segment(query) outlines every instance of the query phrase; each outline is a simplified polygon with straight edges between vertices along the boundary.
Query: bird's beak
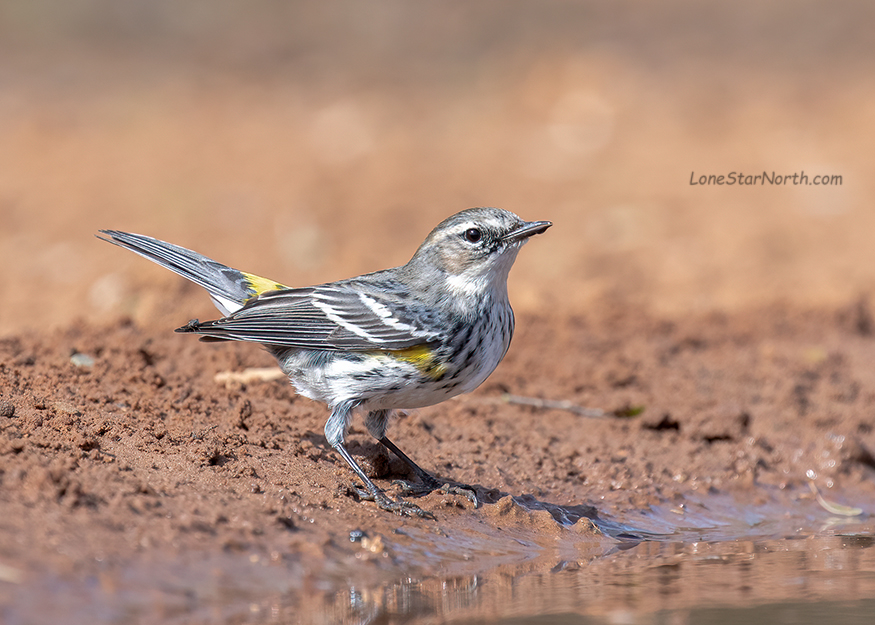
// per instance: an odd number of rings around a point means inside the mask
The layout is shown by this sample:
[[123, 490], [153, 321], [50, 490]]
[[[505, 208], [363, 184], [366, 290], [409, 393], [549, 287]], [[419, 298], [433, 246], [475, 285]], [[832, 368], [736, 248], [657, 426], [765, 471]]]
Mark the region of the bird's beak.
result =
[[534, 235], [544, 233], [553, 223], [549, 221], [534, 221], [532, 222], [525, 222], [517, 229], [505, 235], [504, 240], [510, 242], [522, 241]]

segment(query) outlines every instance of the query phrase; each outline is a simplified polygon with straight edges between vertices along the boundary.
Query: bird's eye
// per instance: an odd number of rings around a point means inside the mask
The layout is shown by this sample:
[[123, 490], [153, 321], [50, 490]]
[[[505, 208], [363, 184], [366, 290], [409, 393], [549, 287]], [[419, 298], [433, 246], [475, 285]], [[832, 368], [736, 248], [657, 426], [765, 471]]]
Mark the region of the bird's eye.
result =
[[476, 243], [480, 241], [482, 237], [482, 233], [480, 229], [475, 228], [471, 228], [465, 231], [464, 236], [468, 242], [472, 243]]

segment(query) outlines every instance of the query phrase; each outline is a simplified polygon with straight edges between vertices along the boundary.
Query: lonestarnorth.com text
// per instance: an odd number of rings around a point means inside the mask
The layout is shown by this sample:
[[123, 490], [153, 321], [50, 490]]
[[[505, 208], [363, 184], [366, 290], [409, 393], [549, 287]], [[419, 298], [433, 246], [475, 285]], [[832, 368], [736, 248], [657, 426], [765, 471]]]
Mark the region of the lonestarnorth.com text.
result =
[[773, 171], [771, 173], [764, 171], [760, 174], [745, 174], [741, 172], [734, 172], [724, 175], [702, 175], [696, 176], [695, 171], [691, 172], [690, 181], [690, 186], [707, 185], [728, 186], [737, 185], [746, 186], [767, 185], [796, 185], [841, 186], [843, 182], [842, 175], [816, 175], [809, 177], [804, 171], [797, 173], [781, 175]]

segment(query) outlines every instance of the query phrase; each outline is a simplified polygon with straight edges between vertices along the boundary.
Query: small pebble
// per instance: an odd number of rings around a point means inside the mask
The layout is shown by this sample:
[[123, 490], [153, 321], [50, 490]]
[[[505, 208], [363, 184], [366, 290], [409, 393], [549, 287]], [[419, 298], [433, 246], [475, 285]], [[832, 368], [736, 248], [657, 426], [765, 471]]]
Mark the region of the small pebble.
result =
[[15, 413], [15, 407], [10, 401], [0, 400], [0, 417], [4, 417], [9, 418], [13, 417]]
[[82, 368], [89, 368], [93, 366], [95, 362], [93, 357], [77, 352], [72, 354], [70, 358], [71, 363], [76, 366]]

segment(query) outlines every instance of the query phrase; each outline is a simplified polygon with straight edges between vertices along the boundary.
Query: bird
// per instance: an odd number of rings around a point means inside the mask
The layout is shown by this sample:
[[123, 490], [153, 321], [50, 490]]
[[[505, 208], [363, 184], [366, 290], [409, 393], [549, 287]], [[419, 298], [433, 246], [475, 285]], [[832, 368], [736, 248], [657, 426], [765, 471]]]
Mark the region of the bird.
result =
[[195, 318], [175, 331], [200, 335], [202, 341], [247, 341], [261, 344], [273, 355], [298, 394], [327, 405], [331, 413], [323, 427], [326, 439], [365, 486], [355, 489], [362, 500], [374, 502], [380, 509], [406, 516], [434, 517], [404, 498], [392, 499], [376, 486], [346, 449], [346, 436], [353, 415], [362, 415], [369, 434], [408, 465], [421, 484], [406, 484], [407, 493], [422, 494], [438, 489], [465, 495], [477, 506], [476, 490], [470, 486], [440, 479], [418, 466], [385, 435], [391, 413], [434, 405], [479, 387], [502, 361], [509, 347], [515, 324], [507, 289], [508, 274], [523, 243], [552, 226], [550, 221], [525, 221], [511, 211], [490, 207], [469, 208], [447, 218], [432, 230], [405, 265], [350, 278], [306, 287], [293, 287], [224, 265], [196, 252], [149, 236], [114, 230], [99, 230], [98, 238], [134, 252], [204, 288], [223, 317], [203, 323]]

